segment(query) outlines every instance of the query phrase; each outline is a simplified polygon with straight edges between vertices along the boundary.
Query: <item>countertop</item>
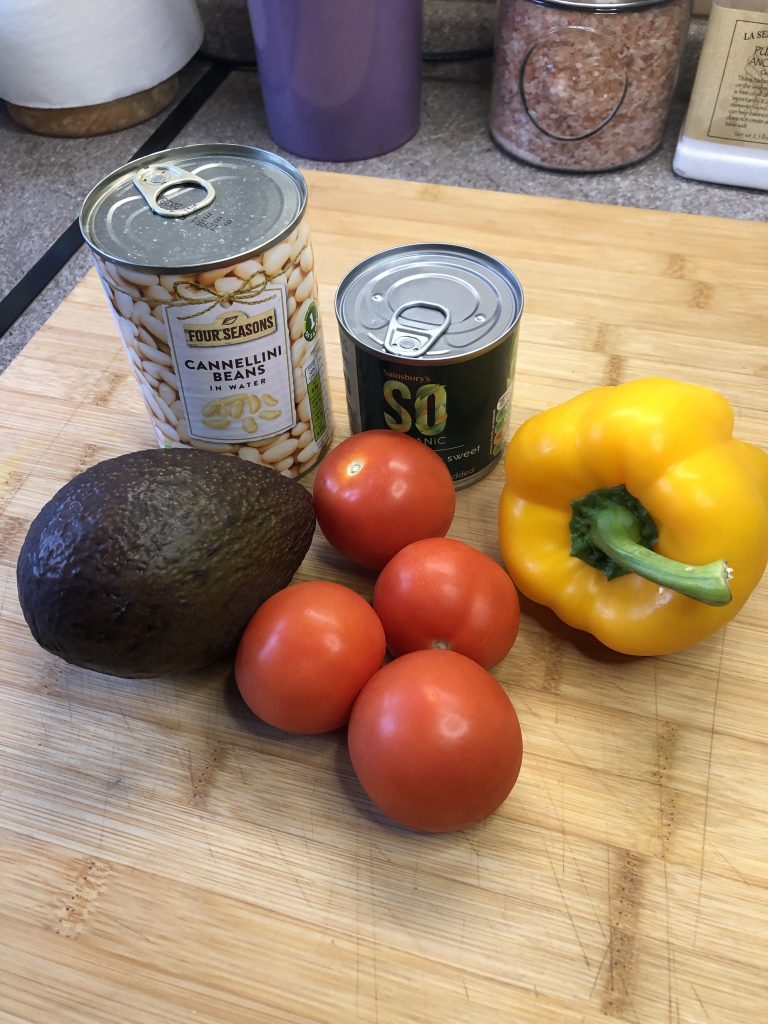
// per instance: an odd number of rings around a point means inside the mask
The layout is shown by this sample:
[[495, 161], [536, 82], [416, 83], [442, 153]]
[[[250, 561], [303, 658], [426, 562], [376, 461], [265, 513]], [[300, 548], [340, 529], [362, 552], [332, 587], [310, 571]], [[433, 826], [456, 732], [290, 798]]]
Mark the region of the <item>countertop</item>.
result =
[[[305, 160], [284, 152], [272, 142], [267, 127], [257, 74], [253, 70], [236, 68], [230, 74], [176, 137], [173, 146], [212, 141], [247, 144], [280, 151], [299, 167], [332, 170], [359, 175], [460, 185], [506, 192], [749, 220], [764, 220], [768, 211], [768, 198], [764, 192], [682, 180], [670, 169], [676, 141], [686, 108], [707, 22], [694, 18], [672, 109], [661, 147], [642, 163], [619, 171], [578, 175], [546, 171], [523, 164], [497, 149], [487, 129], [492, 59], [424, 63], [421, 125], [416, 135], [397, 151], [369, 160], [331, 164]], [[124, 131], [86, 140], [34, 136], [14, 124], [4, 109], [0, 110], [0, 298], [8, 292], [77, 216], [85, 193], [105, 174], [129, 159], [168, 115], [167, 110], [147, 122]], [[0, 340], [0, 372], [6, 367], [91, 265], [88, 253], [82, 248]], [[199, 56], [182, 72], [182, 97], [212, 64]]]

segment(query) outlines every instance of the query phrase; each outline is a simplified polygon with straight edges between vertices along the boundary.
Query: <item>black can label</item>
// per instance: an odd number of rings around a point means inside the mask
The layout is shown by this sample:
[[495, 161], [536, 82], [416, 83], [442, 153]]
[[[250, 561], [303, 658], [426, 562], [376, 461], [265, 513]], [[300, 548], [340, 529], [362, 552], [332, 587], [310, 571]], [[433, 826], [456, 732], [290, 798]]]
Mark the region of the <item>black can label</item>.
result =
[[464, 362], [439, 364], [434, 362], [408, 363], [364, 350], [345, 337], [342, 346], [351, 432], [385, 428], [412, 436], [437, 452], [446, 463], [457, 486], [470, 483], [490, 470], [503, 453], [507, 438], [507, 425], [513, 380], [517, 331], [492, 348]]

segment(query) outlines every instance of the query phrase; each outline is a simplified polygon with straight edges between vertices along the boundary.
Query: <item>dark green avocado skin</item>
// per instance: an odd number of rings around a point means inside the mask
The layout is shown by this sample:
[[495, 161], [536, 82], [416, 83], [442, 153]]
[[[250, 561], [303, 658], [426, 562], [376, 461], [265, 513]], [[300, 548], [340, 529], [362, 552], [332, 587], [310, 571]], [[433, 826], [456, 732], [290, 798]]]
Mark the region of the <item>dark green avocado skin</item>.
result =
[[232, 650], [253, 613], [267, 598], [290, 582], [310, 546], [316, 521], [311, 494], [300, 484], [264, 467], [231, 456], [190, 449], [150, 449], [103, 461], [72, 479], [45, 505], [31, 525], [17, 561], [17, 583], [22, 610], [33, 636], [42, 647], [74, 665], [121, 677], [140, 678], [198, 669]]

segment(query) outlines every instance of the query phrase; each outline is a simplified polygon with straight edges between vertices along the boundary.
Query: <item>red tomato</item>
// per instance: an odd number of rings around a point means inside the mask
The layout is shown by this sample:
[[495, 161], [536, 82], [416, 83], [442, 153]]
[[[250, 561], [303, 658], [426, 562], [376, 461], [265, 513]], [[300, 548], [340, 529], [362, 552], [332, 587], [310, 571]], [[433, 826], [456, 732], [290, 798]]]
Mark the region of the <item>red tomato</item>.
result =
[[501, 685], [487, 672], [465, 656], [447, 651], [418, 651], [396, 659], [383, 667], [369, 680], [354, 705], [348, 729], [349, 750], [354, 770], [371, 800], [391, 818], [408, 827], [434, 833], [466, 828], [484, 819], [503, 803], [517, 780], [522, 758], [522, 737], [517, 714]]
[[235, 659], [235, 677], [240, 692], [249, 708], [267, 723], [289, 732], [305, 734], [325, 732], [347, 724], [354, 700], [363, 686], [382, 664], [386, 651], [383, 629], [374, 611], [363, 598], [348, 588], [332, 582], [314, 581], [296, 584], [279, 591], [262, 604], [253, 616], [240, 641]]
[[328, 542], [347, 558], [367, 568], [380, 569], [399, 550], [417, 539], [444, 535], [449, 528], [455, 511], [455, 492], [449, 470], [437, 454], [420, 442], [406, 435], [384, 429], [354, 434], [342, 442], [325, 457], [316, 474], [313, 491], [317, 521]]
[[463, 654], [489, 669], [502, 660], [512, 647], [518, 633], [520, 609], [517, 591], [510, 577], [495, 561], [476, 549], [457, 540], [445, 538], [419, 540], [398, 552], [383, 569], [375, 585], [373, 605], [383, 624], [389, 649], [395, 656], [422, 649], [447, 649]]

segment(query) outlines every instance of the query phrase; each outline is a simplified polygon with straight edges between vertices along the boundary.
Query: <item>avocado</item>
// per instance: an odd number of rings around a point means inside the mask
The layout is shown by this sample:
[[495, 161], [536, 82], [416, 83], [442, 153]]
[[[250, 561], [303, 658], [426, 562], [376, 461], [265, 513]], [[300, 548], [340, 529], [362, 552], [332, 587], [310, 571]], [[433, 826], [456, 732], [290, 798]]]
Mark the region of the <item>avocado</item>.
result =
[[193, 449], [146, 449], [103, 461], [75, 477], [46, 504], [29, 527], [17, 563], [17, 582], [22, 611], [34, 638], [45, 649], [75, 665], [116, 676], [138, 678], [198, 669], [232, 650], [254, 612], [270, 596], [290, 582], [310, 546], [316, 521], [311, 494], [300, 484], [268, 468], [230, 456]]

